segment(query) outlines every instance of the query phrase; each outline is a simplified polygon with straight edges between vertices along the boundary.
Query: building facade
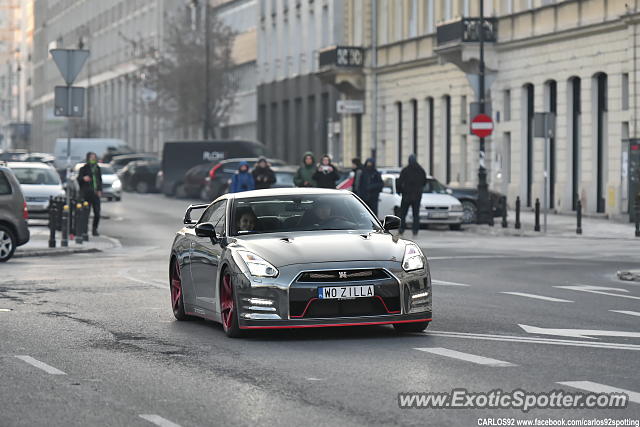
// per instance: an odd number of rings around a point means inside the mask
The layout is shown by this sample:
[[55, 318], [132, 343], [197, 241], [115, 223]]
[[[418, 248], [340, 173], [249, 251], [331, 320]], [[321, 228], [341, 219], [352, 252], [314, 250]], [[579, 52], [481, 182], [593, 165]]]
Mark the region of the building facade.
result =
[[260, 0], [258, 30], [258, 136], [270, 149], [273, 156], [298, 164], [306, 151], [312, 151], [318, 156], [328, 153], [340, 158], [343, 152], [337, 148], [340, 134], [335, 106], [339, 95], [335, 87], [322, 81], [317, 75], [320, 51], [324, 48], [339, 44], [343, 41], [344, 27], [343, 19], [345, 2], [338, 0]]
[[[638, 51], [640, 15], [637, 2], [597, 0], [485, 0], [485, 16], [491, 18], [491, 30], [498, 40], [486, 44], [488, 107], [494, 122], [494, 130], [486, 145], [486, 163], [491, 187], [508, 195], [510, 204], [520, 195], [524, 206], [532, 206], [536, 198], [542, 199], [544, 178], [544, 140], [534, 137], [532, 119], [535, 112], [555, 112], [556, 132], [551, 141], [549, 176], [551, 191], [550, 204], [556, 211], [571, 212], [579, 198], [587, 213], [620, 216], [628, 212], [628, 138], [638, 138]], [[442, 30], [454, 28], [466, 17], [479, 17], [479, 1], [457, 0], [348, 0], [346, 13], [347, 43], [354, 44], [364, 40], [368, 65], [362, 73], [366, 83], [366, 108], [361, 127], [362, 149], [357, 153], [354, 117], [344, 117], [344, 156], [365, 155], [375, 147], [379, 164], [390, 166], [405, 165], [409, 153], [415, 153], [428, 171], [442, 181], [459, 186], [477, 186], [479, 147], [478, 138], [470, 134], [470, 103], [478, 99], [474, 86], [477, 81], [478, 42], [465, 42], [466, 32], [452, 38]], [[465, 29], [474, 29], [470, 20]], [[371, 22], [376, 11], [377, 23]], [[377, 65], [373, 68], [374, 52]]]

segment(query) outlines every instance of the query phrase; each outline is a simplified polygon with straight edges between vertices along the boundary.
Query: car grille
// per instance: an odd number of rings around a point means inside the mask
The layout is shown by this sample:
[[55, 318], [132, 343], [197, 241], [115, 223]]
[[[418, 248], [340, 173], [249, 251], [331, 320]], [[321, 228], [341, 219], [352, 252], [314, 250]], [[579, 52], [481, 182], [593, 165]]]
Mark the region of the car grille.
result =
[[[394, 310], [387, 311], [381, 297], [379, 298], [359, 298], [348, 300], [322, 300], [315, 298], [306, 303], [295, 303], [291, 305], [291, 318], [317, 318], [350, 317], [388, 314]], [[395, 298], [398, 302], [399, 306], [399, 298]], [[294, 310], [297, 310], [297, 314], [294, 314]]]
[[302, 283], [338, 282], [355, 282], [388, 279], [390, 276], [383, 269], [361, 269], [357, 270], [346, 270], [320, 271], [304, 272], [298, 277], [296, 281]]

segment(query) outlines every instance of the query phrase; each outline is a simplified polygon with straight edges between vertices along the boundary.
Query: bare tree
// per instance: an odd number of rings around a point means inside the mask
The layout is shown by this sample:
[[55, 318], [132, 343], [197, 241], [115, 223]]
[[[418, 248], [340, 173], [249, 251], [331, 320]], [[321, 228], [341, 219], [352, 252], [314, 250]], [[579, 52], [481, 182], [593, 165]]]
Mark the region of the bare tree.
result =
[[[186, 136], [190, 127], [201, 125], [208, 119], [210, 129], [214, 130], [227, 122], [237, 84], [230, 71], [233, 66], [231, 54], [235, 33], [212, 14], [209, 19], [210, 27], [208, 31], [210, 60], [208, 70], [206, 66], [205, 41], [205, 32], [201, 25], [194, 25], [183, 17], [177, 16], [168, 18], [164, 43], [162, 50], [143, 40], [133, 40], [122, 37], [132, 46], [132, 53], [140, 64], [138, 70], [133, 77], [148, 96], [145, 100], [138, 100], [136, 107], [143, 109], [150, 115], [169, 121]], [[205, 112], [207, 85], [209, 89], [209, 109]]]

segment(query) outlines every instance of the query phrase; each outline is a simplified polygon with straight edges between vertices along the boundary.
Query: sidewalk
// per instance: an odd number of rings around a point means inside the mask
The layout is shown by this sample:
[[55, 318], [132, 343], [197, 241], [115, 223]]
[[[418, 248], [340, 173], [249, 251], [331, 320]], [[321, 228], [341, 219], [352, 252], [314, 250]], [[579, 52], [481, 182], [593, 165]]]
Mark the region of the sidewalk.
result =
[[[602, 218], [582, 217], [582, 235], [576, 234], [576, 216], [563, 214], [549, 214], [547, 218], [547, 231], [546, 236], [552, 237], [578, 238], [583, 237], [609, 239], [637, 239], [640, 243], [640, 238], [635, 238], [635, 225], [631, 223], [617, 222]], [[515, 219], [515, 211], [508, 211], [508, 228], [502, 228], [502, 218], [498, 217], [494, 218], [494, 227], [473, 224], [462, 226], [465, 231], [484, 235], [497, 236], [515, 236], [534, 237], [545, 236], [544, 229], [544, 215], [540, 213], [540, 232], [534, 232], [535, 217], [533, 212], [521, 212], [520, 216], [521, 226], [520, 230], [514, 229]]]
[[89, 241], [79, 244], [72, 240], [69, 241], [68, 247], [61, 247], [60, 242], [61, 233], [56, 231], [56, 248], [48, 248], [49, 230], [46, 226], [38, 225], [29, 225], [31, 235], [30, 241], [26, 244], [17, 248], [14, 255], [15, 258], [25, 257], [46, 256], [53, 256], [68, 255], [78, 253], [93, 253], [119, 247], [120, 243], [115, 239], [105, 236], [89, 236]]

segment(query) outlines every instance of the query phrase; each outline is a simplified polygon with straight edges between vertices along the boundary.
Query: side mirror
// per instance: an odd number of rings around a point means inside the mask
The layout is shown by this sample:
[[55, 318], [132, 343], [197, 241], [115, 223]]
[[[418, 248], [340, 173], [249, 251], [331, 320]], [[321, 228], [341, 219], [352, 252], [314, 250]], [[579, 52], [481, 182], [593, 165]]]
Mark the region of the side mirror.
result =
[[451, 188], [447, 187], [446, 189], [446, 193], [450, 195], [454, 194], [453, 193], [453, 190]]
[[383, 187], [382, 192], [388, 194], [392, 194], [392, 189], [389, 187]]
[[201, 237], [207, 237], [211, 238], [212, 242], [214, 243], [218, 240], [214, 225], [208, 222], [206, 223], [201, 223], [196, 225], [195, 230], [196, 236]]
[[184, 216], [183, 223], [188, 225], [193, 224], [196, 222], [191, 219], [191, 211], [195, 210], [204, 209], [208, 207], [210, 205], [206, 204], [191, 204], [187, 209]]
[[385, 231], [387, 231], [399, 229], [400, 225], [400, 218], [396, 216], [392, 215], [388, 215], [384, 217], [383, 227]]

